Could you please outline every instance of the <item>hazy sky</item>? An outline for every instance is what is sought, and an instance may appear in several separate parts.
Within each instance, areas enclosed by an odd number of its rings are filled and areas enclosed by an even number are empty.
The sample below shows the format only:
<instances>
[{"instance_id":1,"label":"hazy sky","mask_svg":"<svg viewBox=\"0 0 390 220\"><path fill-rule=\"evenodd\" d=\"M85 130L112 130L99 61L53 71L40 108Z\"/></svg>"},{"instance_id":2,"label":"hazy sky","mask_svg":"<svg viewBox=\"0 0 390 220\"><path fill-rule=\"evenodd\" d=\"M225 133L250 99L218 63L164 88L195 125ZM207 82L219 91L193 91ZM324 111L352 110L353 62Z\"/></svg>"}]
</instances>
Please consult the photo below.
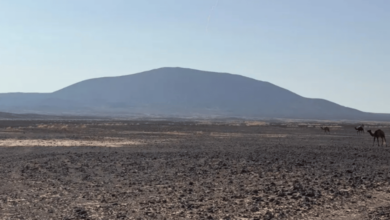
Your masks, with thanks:
<instances>
[{"instance_id":1,"label":"hazy sky","mask_svg":"<svg viewBox=\"0 0 390 220\"><path fill-rule=\"evenodd\" d=\"M85 79L98 77L124 75L140 72L161 67L181 67L238 74L269 82L285 88L305 97L324 98L342 105L372 112L390 112L390 0L326 0L322 1L302 0L221 0L212 12L215 0L8 0L0 0L0 92L51 92Z\"/></svg>"}]
</instances>

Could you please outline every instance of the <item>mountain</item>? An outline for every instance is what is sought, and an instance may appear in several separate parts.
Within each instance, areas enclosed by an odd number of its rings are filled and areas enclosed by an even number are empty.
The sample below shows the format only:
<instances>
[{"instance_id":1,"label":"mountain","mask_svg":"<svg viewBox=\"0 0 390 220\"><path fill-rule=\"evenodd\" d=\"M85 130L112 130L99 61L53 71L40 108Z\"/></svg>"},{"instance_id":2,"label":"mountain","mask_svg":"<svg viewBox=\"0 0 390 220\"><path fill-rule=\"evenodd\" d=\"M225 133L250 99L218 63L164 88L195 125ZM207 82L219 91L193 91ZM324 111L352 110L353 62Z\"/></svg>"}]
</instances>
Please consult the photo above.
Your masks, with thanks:
<instances>
[{"instance_id":1,"label":"mountain","mask_svg":"<svg viewBox=\"0 0 390 220\"><path fill-rule=\"evenodd\" d=\"M390 114L376 114L363 112L336 104L322 99L309 99L267 82L256 80L238 75L210 72L181 68L162 68L125 76L98 78L83 81L52 93L16 93L0 94L0 111L5 111L17 113L58 114L85 115L130 116L202 117L236 117L269 118L310 119L383 120L390 120Z\"/></svg>"}]
</instances>

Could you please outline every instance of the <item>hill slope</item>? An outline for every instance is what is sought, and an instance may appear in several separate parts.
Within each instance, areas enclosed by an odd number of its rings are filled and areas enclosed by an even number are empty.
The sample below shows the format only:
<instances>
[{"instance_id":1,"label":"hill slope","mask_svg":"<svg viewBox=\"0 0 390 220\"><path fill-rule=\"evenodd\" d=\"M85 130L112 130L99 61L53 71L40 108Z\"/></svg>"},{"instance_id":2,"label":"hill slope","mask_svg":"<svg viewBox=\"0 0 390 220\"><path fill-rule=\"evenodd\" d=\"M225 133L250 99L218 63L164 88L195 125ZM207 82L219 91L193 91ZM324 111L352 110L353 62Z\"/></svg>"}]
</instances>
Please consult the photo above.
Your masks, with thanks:
<instances>
[{"instance_id":1,"label":"hill slope","mask_svg":"<svg viewBox=\"0 0 390 220\"><path fill-rule=\"evenodd\" d=\"M346 119L369 120L390 120L390 115L365 113L357 110L341 106L325 100L305 98L287 90L269 83L233 74L209 72L180 68L163 68L126 76L100 78L83 81L49 94L0 94L0 110L15 112L26 112L60 114L92 114L115 115L134 115L189 116L255 117L278 118L314 119Z\"/></svg>"}]
</instances>

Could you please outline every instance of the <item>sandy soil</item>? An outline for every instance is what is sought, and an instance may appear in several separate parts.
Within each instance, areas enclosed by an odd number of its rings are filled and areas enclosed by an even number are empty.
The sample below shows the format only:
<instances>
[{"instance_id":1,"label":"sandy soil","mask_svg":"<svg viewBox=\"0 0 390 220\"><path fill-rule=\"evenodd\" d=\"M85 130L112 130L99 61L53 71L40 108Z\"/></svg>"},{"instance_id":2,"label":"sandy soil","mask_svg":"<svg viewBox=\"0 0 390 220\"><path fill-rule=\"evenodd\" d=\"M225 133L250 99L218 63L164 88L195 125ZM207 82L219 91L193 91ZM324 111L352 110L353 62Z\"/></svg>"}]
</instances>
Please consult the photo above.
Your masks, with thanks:
<instances>
[{"instance_id":1,"label":"sandy soil","mask_svg":"<svg viewBox=\"0 0 390 220\"><path fill-rule=\"evenodd\" d=\"M0 129L0 219L236 219L390 219L390 147L372 146L372 138L366 133L357 135L352 125L335 123L327 124L331 129L331 134L326 134L319 128L320 124L247 122L221 123L208 122L94 121L1 121ZM379 127L390 135L389 125L370 124L371 129Z\"/></svg>"}]
</instances>

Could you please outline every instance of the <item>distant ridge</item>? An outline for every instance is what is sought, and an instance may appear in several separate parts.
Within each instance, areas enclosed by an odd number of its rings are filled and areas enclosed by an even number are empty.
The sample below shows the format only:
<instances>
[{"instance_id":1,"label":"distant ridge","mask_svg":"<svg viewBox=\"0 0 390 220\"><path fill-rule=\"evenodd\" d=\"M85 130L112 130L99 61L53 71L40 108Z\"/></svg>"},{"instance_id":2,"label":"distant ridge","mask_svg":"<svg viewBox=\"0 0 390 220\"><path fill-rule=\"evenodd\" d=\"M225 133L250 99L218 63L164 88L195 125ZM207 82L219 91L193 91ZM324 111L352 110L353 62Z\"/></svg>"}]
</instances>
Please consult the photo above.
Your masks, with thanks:
<instances>
[{"instance_id":1,"label":"distant ridge","mask_svg":"<svg viewBox=\"0 0 390 220\"><path fill-rule=\"evenodd\" d=\"M74 115L51 115L31 114L19 114L4 112L0 112L0 120L79 120L83 119L94 120L99 120L110 119L112 118L104 117L82 116L81 114L80 116Z\"/></svg>"},{"instance_id":2,"label":"distant ridge","mask_svg":"<svg viewBox=\"0 0 390 220\"><path fill-rule=\"evenodd\" d=\"M87 115L113 116L170 117L231 117L264 118L307 119L322 120L383 120L390 121L390 114L380 114L368 113L336 104L326 100L305 98L287 90L267 82L261 81L238 75L203 71L183 68L162 68L125 76L99 78L86 80L72 85L52 93L16 93L0 94L0 111L19 113L54 114Z\"/></svg>"}]
</instances>

